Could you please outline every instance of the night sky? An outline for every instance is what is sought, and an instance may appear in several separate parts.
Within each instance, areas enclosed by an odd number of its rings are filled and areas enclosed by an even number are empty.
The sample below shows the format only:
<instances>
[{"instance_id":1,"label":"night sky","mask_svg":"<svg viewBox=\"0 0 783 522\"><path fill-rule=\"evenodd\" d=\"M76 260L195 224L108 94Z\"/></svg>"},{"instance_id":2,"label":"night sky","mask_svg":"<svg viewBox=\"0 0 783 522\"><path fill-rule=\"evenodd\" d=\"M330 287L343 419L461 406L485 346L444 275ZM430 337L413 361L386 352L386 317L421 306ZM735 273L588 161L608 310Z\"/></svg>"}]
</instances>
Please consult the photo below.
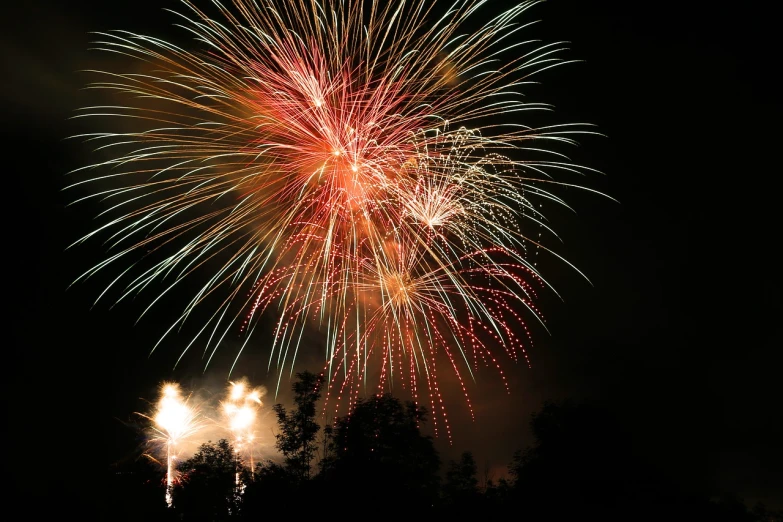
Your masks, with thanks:
<instances>
[{"instance_id":1,"label":"night sky","mask_svg":"<svg viewBox=\"0 0 783 522\"><path fill-rule=\"evenodd\" d=\"M516 450L531 443L527 422L546 400L570 398L597 402L615 410L633 433L633 447L686 487L721 489L739 494L751 506L757 501L783 509L783 423L781 405L781 330L778 191L781 112L780 83L772 79L779 62L772 14L738 5L730 12L699 2L684 11L672 4L551 0L529 11L527 17L543 20L531 32L546 41L570 40L565 58L585 61L544 72L529 92L530 100L555 104L547 123L590 122L607 137L582 137L571 159L605 173L588 176L583 183L620 201L572 190L559 192L576 211L550 214L563 242L556 250L589 276L592 286L565 265L548 259L543 269L564 300L546 296L541 303L551 335L537 328L530 354L533 367L505 362L511 396L490 372L481 372L471 390L477 418L472 423L456 389L449 412L454 434L453 448L441 437L436 444L445 460L469 450L499 474ZM99 242L65 252L65 247L91 229L97 205L68 206L65 172L88 163L87 146L65 138L81 129L68 117L91 101L81 69L111 67L105 55L89 51L90 32L120 28L163 37L182 36L157 1L106 3L100 7L35 0L21 3L4 16L7 26L2 35L3 172L5 181L5 310L13 335L4 348L3 381L9 457L2 459L27 493L45 462L67 461L68 472L94 478L135 450L136 435L121 423L151 399L162 379L179 379L186 387L223 387L234 352L230 344L205 373L198 353L172 372L172 364L189 338L177 336L148 358L148 353L177 312L163 305L135 325L151 294L109 310L110 301L89 309L102 288L98 281L65 290L72 280L103 257ZM267 375L265 340L259 336L239 367L254 384L274 387L275 374ZM301 356L300 367L320 371L322 352L317 348ZM44 480L43 491L63 491L57 467ZM289 383L284 377L279 401L286 402Z\"/></svg>"}]
</instances>

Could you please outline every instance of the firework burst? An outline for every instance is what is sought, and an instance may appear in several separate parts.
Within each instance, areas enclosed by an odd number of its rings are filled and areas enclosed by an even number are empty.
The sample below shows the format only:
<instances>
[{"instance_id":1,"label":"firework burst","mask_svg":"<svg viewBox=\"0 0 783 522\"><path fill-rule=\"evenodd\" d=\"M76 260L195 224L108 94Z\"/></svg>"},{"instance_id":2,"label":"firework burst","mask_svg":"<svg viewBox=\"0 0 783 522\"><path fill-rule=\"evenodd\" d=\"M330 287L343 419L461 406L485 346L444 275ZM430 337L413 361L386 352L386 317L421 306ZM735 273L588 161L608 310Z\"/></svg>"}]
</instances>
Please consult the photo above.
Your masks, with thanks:
<instances>
[{"instance_id":1,"label":"firework burst","mask_svg":"<svg viewBox=\"0 0 783 522\"><path fill-rule=\"evenodd\" d=\"M160 280L166 282L150 305L198 273L205 279L163 338L183 323L197 306L217 295L217 305L183 354L201 338L208 363L226 335L242 331L246 344L264 311L278 314L269 364L279 371L294 364L306 328L323 333L330 396L355 398L370 376L378 374L380 388L399 378L416 398L425 387L434 410L441 411L437 360L454 370L468 401L466 381L482 363L502 374L499 358L526 359L527 332L522 315L542 319L533 303L538 287L549 287L530 260L528 249L540 249L539 232L549 227L539 209L541 200L566 205L549 188L568 184L555 175L587 171L546 148L545 143L570 142L572 132L590 132L578 124L533 128L519 122L526 111L549 109L546 105L523 101L521 91L534 74L563 62L556 55L564 46L520 39L528 24L522 17L538 1L523 1L473 29L468 22L483 1L459 0L440 11L431 0L388 2L299 0L292 2L234 0L230 7L214 1L215 17L186 0L180 24L196 38L192 50L156 38L121 31L99 35L98 48L130 57L142 65L135 73L94 72L102 77L91 87L110 91L126 101L109 106L87 107L79 116L110 122L125 121L133 128L82 134L110 156L105 160L78 170L90 175L70 187L87 186L90 197L106 200L105 223L81 240L105 233L112 253L80 278L86 279L111 266L133 263L135 252L150 252L150 262L125 271L110 284L122 301Z\"/></svg>"}]
</instances>

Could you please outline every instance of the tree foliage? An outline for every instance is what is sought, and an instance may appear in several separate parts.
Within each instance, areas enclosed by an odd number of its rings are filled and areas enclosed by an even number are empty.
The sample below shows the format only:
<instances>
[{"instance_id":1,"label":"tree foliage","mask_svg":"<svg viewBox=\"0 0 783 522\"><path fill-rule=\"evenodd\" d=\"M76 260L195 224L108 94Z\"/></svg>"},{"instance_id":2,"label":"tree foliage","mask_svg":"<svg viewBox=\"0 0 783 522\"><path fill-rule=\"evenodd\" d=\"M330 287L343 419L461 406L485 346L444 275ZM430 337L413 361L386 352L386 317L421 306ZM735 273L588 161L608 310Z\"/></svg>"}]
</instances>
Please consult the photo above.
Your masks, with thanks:
<instances>
[{"instance_id":1,"label":"tree foliage","mask_svg":"<svg viewBox=\"0 0 783 522\"><path fill-rule=\"evenodd\" d=\"M282 404L276 404L273 408L276 415L280 431L276 436L276 446L285 458L285 466L292 476L299 481L307 480L310 476L312 462L316 453L316 440L320 427L316 419L316 406L321 395L321 386L324 377L306 371L297 374L297 379L292 386L294 397L295 409L289 412Z\"/></svg>"},{"instance_id":2,"label":"tree foliage","mask_svg":"<svg viewBox=\"0 0 783 522\"><path fill-rule=\"evenodd\" d=\"M418 510L424 507L430 508L437 495L439 483L438 473L440 462L431 437L422 435L420 425L426 421L426 410L410 402L404 403L389 394L385 394L358 401L350 415L340 418L336 421L331 443L332 462L323 470L321 478L332 484L352 484L352 491L368 502L384 502L389 510L395 510L394 502L388 502L396 498L404 499L406 509Z\"/></svg>"},{"instance_id":3,"label":"tree foliage","mask_svg":"<svg viewBox=\"0 0 783 522\"><path fill-rule=\"evenodd\" d=\"M442 490L443 499L446 505L453 508L463 508L475 506L478 502L480 495L478 484L477 471L477 465L472 453L468 451L464 451L461 455L459 460L449 462Z\"/></svg>"},{"instance_id":4,"label":"tree foliage","mask_svg":"<svg viewBox=\"0 0 783 522\"><path fill-rule=\"evenodd\" d=\"M238 475L241 483L247 483L247 473L240 471L245 467L240 456L226 439L221 439L216 443L208 442L202 445L194 456L181 463L178 467L181 478L172 491L175 508L188 521L220 521L235 518L239 515L241 501L241 491L237 483Z\"/></svg>"}]
</instances>

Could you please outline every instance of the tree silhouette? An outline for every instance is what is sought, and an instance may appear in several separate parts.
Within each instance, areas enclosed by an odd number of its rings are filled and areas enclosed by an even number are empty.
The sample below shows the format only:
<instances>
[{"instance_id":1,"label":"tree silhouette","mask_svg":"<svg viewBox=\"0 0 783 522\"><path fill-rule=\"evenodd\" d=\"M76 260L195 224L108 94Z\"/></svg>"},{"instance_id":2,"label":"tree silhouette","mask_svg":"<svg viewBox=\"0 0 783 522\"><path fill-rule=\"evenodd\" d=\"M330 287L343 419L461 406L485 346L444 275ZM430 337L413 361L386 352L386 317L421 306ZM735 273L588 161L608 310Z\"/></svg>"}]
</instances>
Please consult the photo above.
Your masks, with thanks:
<instances>
[{"instance_id":1,"label":"tree silhouette","mask_svg":"<svg viewBox=\"0 0 783 522\"><path fill-rule=\"evenodd\" d=\"M276 414L280 431L276 436L276 447L284 455L286 469L297 481L304 481L310 478L311 464L316 452L316 438L320 427L316 421L316 405L321 395L321 385L323 381L323 376L306 371L297 374L297 379L292 386L296 410L289 412L280 404L276 404L273 408Z\"/></svg>"},{"instance_id":2,"label":"tree silhouette","mask_svg":"<svg viewBox=\"0 0 783 522\"><path fill-rule=\"evenodd\" d=\"M764 504L759 502L755 505L751 511L754 522L783 522L783 510L769 511Z\"/></svg>"},{"instance_id":3,"label":"tree silhouette","mask_svg":"<svg viewBox=\"0 0 783 522\"><path fill-rule=\"evenodd\" d=\"M315 420L322 378L304 371L293 386L296 408L288 413L280 404L275 407L280 428L276 443L285 458L283 464L268 461L257 464L253 482L247 469L240 475L238 488L236 470L245 466L227 439L202 445L196 455L178 465L181 477L173 489L174 510L165 508L161 470L145 461L128 461L111 469L108 499L113 511L111 520L173 520L194 521L261 520L286 508L297 518L315 518L321 510L337 502L353 502L359 510L369 505L384 518L435 515L437 519L515 517L528 522L570 520L633 521L783 522L783 513L759 505L750 510L738 496L727 494L711 496L708 489L696 493L682 489L643 457L615 415L603 407L570 402L548 403L532 417L530 426L534 439L529 447L515 454L509 467L510 479L490 480L487 473L479 486L476 462L471 451L463 452L458 460L449 462L441 490L438 475L440 461L431 437L422 434L419 427L426 422L426 409L385 394L358 401L349 414L323 429L324 438L317 442L319 427ZM310 476L311 463L318 447L323 445L318 475Z\"/></svg>"},{"instance_id":4,"label":"tree silhouette","mask_svg":"<svg viewBox=\"0 0 783 522\"><path fill-rule=\"evenodd\" d=\"M324 466L320 478L326 491L335 486L339 489L332 494L339 494L349 488L351 495L369 504L375 502L384 504L384 514L401 511L407 513L430 509L438 494L440 461L431 438L421 434L419 427L426 419L426 410L410 402L404 404L389 394L374 396L367 400L359 400L350 415L337 419L331 443L331 453L334 459Z\"/></svg>"},{"instance_id":5,"label":"tree silhouette","mask_svg":"<svg viewBox=\"0 0 783 522\"><path fill-rule=\"evenodd\" d=\"M267 517L270 511L270 507L286 505L292 505L297 499L301 500L300 492L303 484L293 477L285 467L270 460L265 462L258 463L255 468L254 480L248 484L243 494L242 503L242 514L244 520L261 520Z\"/></svg>"},{"instance_id":6,"label":"tree silhouette","mask_svg":"<svg viewBox=\"0 0 783 522\"><path fill-rule=\"evenodd\" d=\"M477 476L477 465L471 452L466 451L461 454L459 461L450 461L448 465L442 490L443 498L445 505L452 510L460 510L477 508L480 502L480 495Z\"/></svg>"},{"instance_id":7,"label":"tree silhouette","mask_svg":"<svg viewBox=\"0 0 783 522\"><path fill-rule=\"evenodd\" d=\"M678 485L667 474L645 458L643 448L634 448L632 438L615 415L603 407L567 401L559 404L548 403L532 417L531 428L536 442L532 446L515 454L509 469L513 482L506 500L510 509L529 522L548 520L661 521L757 522L760 518L735 497L725 496L714 502L702 491L689 491Z\"/></svg>"},{"instance_id":8,"label":"tree silhouette","mask_svg":"<svg viewBox=\"0 0 783 522\"><path fill-rule=\"evenodd\" d=\"M221 521L237 518L240 510L241 496L237 478L237 470L244 467L240 457L226 438L215 443L209 442L202 444L195 455L178 466L182 477L173 490L173 499L176 510L186 521ZM247 482L248 477L245 471L240 478L239 483Z\"/></svg>"}]
</instances>

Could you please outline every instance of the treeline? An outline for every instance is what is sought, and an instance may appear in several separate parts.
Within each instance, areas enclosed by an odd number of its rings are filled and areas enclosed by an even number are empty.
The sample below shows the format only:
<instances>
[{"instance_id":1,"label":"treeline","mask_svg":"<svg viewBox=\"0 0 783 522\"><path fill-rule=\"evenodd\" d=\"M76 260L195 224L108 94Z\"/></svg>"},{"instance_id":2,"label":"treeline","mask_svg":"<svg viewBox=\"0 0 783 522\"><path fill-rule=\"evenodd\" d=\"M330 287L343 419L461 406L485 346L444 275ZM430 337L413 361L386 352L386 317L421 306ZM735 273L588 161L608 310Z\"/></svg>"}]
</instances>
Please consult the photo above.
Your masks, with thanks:
<instances>
[{"instance_id":1,"label":"treeline","mask_svg":"<svg viewBox=\"0 0 783 522\"><path fill-rule=\"evenodd\" d=\"M421 434L428 417L425 408L383 394L359 401L349 415L322 429L316 420L322 378L304 371L293 384L294 408L289 411L280 404L274 407L279 429L276 445L282 456L281 462L261 462L252 471L226 439L204 444L193 457L177 465L181 477L173 489L174 508L166 508L160 470L148 466L129 475L115 474L110 511L113 520L251 521L283 516L297 520L319 516L352 520L431 516L455 518L509 516L528 521L660 521L783 522L783 513L769 511L760 504L749 510L741 500L727 495L716 496L708 491L684 491L644 461L633 456L628 437L608 413L596 407L571 403L547 404L530 419L535 444L515 454L508 465L508 478L479 481L477 465L471 452L464 452L459 460L442 464L431 437Z\"/></svg>"}]
</instances>

